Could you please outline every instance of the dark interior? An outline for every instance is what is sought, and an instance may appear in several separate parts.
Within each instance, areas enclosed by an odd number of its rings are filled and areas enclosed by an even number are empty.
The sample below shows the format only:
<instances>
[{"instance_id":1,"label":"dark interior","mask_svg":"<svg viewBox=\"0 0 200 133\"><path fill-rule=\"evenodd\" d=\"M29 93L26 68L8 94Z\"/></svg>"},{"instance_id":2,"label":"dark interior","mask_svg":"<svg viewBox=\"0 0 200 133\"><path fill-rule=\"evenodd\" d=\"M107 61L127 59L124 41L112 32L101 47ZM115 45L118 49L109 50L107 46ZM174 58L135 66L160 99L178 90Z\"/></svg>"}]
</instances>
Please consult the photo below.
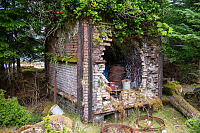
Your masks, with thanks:
<instances>
[{"instance_id":1,"label":"dark interior","mask_svg":"<svg viewBox=\"0 0 200 133\"><path fill-rule=\"evenodd\" d=\"M112 42L110 47L106 47L106 50L104 51L104 55L103 57L105 61L106 59L106 68L103 74L105 75L105 76L110 82L120 82L120 80L127 79L131 80L131 87L134 88L139 88L140 85L142 80L142 62L139 53L137 49L134 45L134 43L130 43L130 41L125 41L122 43L117 42L116 40ZM118 83L118 85L122 85L119 83Z\"/></svg>"}]
</instances>

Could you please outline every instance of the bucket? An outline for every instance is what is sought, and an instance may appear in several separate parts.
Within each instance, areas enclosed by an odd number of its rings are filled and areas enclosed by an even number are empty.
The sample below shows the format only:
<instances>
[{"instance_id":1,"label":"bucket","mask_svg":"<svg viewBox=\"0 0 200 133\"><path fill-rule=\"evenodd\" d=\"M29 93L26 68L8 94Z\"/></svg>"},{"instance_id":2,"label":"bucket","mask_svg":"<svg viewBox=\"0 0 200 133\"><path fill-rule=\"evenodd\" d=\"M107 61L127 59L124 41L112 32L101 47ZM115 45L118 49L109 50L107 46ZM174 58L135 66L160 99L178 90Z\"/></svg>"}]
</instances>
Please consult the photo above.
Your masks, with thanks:
<instances>
[{"instance_id":1,"label":"bucket","mask_svg":"<svg viewBox=\"0 0 200 133\"><path fill-rule=\"evenodd\" d=\"M109 86L110 86L112 90L115 90L115 82L109 82Z\"/></svg>"},{"instance_id":2,"label":"bucket","mask_svg":"<svg viewBox=\"0 0 200 133\"><path fill-rule=\"evenodd\" d=\"M54 105L50 108L50 113L54 115L60 115L64 114L63 110L56 104Z\"/></svg>"},{"instance_id":3,"label":"bucket","mask_svg":"<svg viewBox=\"0 0 200 133\"><path fill-rule=\"evenodd\" d=\"M122 79L123 89L131 90L131 86L130 85L131 81L128 79L124 79L123 81Z\"/></svg>"}]
</instances>

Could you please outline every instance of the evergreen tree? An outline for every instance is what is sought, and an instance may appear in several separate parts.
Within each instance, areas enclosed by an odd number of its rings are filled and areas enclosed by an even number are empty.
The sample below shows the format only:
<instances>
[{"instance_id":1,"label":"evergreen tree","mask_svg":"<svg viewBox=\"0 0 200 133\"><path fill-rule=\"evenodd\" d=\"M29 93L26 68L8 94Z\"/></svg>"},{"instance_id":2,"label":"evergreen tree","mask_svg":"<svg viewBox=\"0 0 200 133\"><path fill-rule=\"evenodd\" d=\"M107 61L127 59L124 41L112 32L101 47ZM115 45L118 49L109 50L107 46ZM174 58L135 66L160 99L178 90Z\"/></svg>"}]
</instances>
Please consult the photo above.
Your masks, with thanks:
<instances>
[{"instance_id":1,"label":"evergreen tree","mask_svg":"<svg viewBox=\"0 0 200 133\"><path fill-rule=\"evenodd\" d=\"M27 57L35 58L35 57L40 54L35 54L37 53L37 49L42 47L40 42L34 37L30 29L31 29L29 24L30 20L30 14L29 5L27 0L2 0L0 4L0 55L0 63L2 67L5 62L12 62L16 57L18 66L19 66L20 61L20 57Z\"/></svg>"},{"instance_id":2,"label":"evergreen tree","mask_svg":"<svg viewBox=\"0 0 200 133\"><path fill-rule=\"evenodd\" d=\"M198 77L198 72L197 74L198 67L200 60L200 10L199 5L200 7L200 2L197 0L174 0L169 5L169 13L166 17L165 21L174 29L174 31L171 37L165 38L163 40L163 53L170 58L170 62L175 62L181 64L179 68L180 68L183 73L185 73L185 78L192 78L194 79Z\"/></svg>"}]
</instances>

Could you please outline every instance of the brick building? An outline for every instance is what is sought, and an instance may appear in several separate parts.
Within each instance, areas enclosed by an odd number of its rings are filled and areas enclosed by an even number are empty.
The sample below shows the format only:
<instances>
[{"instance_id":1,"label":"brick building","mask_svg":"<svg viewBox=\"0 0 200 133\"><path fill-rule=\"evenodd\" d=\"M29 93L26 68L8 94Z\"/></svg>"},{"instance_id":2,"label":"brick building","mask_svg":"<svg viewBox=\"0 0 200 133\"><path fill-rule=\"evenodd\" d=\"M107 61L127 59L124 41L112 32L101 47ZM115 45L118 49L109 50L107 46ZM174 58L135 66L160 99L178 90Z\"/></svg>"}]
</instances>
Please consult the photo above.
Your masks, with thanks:
<instances>
[{"instance_id":1,"label":"brick building","mask_svg":"<svg viewBox=\"0 0 200 133\"><path fill-rule=\"evenodd\" d=\"M111 108L107 110L104 110L105 105L109 105L110 101L111 92L107 91L105 84L107 83L104 76L102 76L106 66L111 67L114 63L125 67L123 78L130 79L133 87L139 89L136 91L151 93L156 96L161 96L162 80L162 59L160 55L160 51L157 47L160 41L152 41L156 44L147 44L151 41L143 38L141 44L132 42L129 40L123 42L128 43L119 48L114 45L112 39L104 41L97 45L93 44L96 42L93 35L98 35L98 33L94 26L88 23L82 23L81 21L74 24L68 24L66 30L57 30L54 36L48 39L48 51L54 55L56 53L60 55L70 56L67 66L63 61L63 57L57 57L58 63L56 64L49 61L47 69L48 71L48 79L50 92L52 95L55 87L57 91L57 103L61 106L72 111L77 111L81 116L82 120L88 122L93 120L106 113L115 112L115 109ZM112 49L117 52L114 56ZM125 52L120 52L127 49Z\"/></svg>"}]
</instances>

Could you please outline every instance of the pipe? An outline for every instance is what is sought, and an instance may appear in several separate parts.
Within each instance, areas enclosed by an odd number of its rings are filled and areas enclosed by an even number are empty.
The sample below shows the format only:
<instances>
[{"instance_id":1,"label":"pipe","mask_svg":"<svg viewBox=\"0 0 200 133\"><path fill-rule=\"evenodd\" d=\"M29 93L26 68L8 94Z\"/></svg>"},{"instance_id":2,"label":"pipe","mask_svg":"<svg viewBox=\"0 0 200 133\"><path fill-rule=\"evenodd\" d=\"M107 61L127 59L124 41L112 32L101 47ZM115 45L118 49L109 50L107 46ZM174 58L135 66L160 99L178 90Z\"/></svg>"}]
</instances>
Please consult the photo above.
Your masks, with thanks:
<instances>
[{"instance_id":1,"label":"pipe","mask_svg":"<svg viewBox=\"0 0 200 133\"><path fill-rule=\"evenodd\" d=\"M88 86L89 84L88 89L88 121L91 122L92 120L92 107L93 101L92 103L93 93L93 73L92 68L93 70L92 59L92 53L93 37L93 27L91 21L91 19L88 25L88 58L89 56L88 63L89 61L88 66Z\"/></svg>"}]
</instances>

